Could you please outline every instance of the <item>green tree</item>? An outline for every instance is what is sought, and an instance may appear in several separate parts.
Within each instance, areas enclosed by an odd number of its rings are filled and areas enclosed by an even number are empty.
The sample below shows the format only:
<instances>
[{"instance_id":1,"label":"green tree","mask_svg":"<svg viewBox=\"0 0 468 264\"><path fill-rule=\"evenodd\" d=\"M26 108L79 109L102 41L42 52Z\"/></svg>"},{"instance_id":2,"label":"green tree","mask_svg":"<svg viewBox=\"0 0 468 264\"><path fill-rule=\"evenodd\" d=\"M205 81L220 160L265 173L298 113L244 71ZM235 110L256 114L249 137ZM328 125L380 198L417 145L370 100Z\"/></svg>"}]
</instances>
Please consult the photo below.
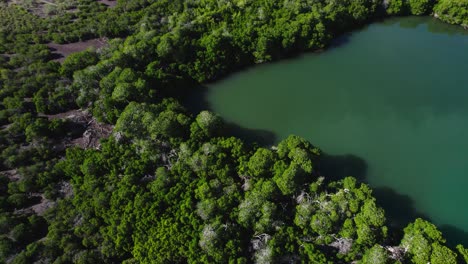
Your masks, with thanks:
<instances>
[{"instance_id":1,"label":"green tree","mask_svg":"<svg viewBox=\"0 0 468 264\"><path fill-rule=\"evenodd\" d=\"M441 232L432 224L422 219L418 218L415 222L408 225L404 230L404 236L401 242L401 246L405 248L405 250L411 254L413 263L426 263L430 261L441 261L441 259L447 257L447 261L451 261L454 255L452 251L442 245L445 241L442 236ZM439 263L443 262L436 262Z\"/></svg>"},{"instance_id":2,"label":"green tree","mask_svg":"<svg viewBox=\"0 0 468 264\"><path fill-rule=\"evenodd\" d=\"M460 254L460 255L463 259L464 261L468 263L468 250L461 245L460 244L456 246L456 248Z\"/></svg>"},{"instance_id":3,"label":"green tree","mask_svg":"<svg viewBox=\"0 0 468 264\"><path fill-rule=\"evenodd\" d=\"M299 165L293 163L280 175L275 175L274 180L281 191L285 195L291 195L299 191L300 188L305 181L307 174Z\"/></svg>"},{"instance_id":4,"label":"green tree","mask_svg":"<svg viewBox=\"0 0 468 264\"><path fill-rule=\"evenodd\" d=\"M434 12L437 17L442 20L448 23L461 25L466 27L468 24L468 1L464 0L439 0L434 8Z\"/></svg>"},{"instance_id":5,"label":"green tree","mask_svg":"<svg viewBox=\"0 0 468 264\"><path fill-rule=\"evenodd\" d=\"M202 111L197 115L196 119L196 123L206 135L211 137L216 135L221 132L219 131L222 129L223 123L222 119L217 115L211 112L207 111Z\"/></svg>"},{"instance_id":6,"label":"green tree","mask_svg":"<svg viewBox=\"0 0 468 264\"><path fill-rule=\"evenodd\" d=\"M275 156L273 152L271 150L263 148L258 148L254 154L250 157L247 167L248 165L248 172L253 176L270 176L267 174L271 174L271 171L275 161Z\"/></svg>"},{"instance_id":7,"label":"green tree","mask_svg":"<svg viewBox=\"0 0 468 264\"><path fill-rule=\"evenodd\" d=\"M457 260L457 254L455 253L450 249L445 246L441 245L438 243L433 243L432 246L432 251L430 259L430 263L435 264L454 264L458 263Z\"/></svg>"},{"instance_id":8,"label":"green tree","mask_svg":"<svg viewBox=\"0 0 468 264\"><path fill-rule=\"evenodd\" d=\"M424 15L429 13L432 12L432 8L434 4L433 0L409 0L409 5L411 13L411 14L416 15Z\"/></svg>"},{"instance_id":9,"label":"green tree","mask_svg":"<svg viewBox=\"0 0 468 264\"><path fill-rule=\"evenodd\" d=\"M380 245L374 245L374 246L366 251L362 259L359 263L366 264L384 264L391 263L387 250Z\"/></svg>"},{"instance_id":10,"label":"green tree","mask_svg":"<svg viewBox=\"0 0 468 264\"><path fill-rule=\"evenodd\" d=\"M6 262L6 260L13 252L14 254L14 249L15 247L13 241L12 241L6 236L0 236L0 262Z\"/></svg>"},{"instance_id":11,"label":"green tree","mask_svg":"<svg viewBox=\"0 0 468 264\"><path fill-rule=\"evenodd\" d=\"M69 78L72 78L75 71L81 70L89 66L94 65L98 62L98 54L95 52L91 50L86 50L79 52L73 53L70 55L66 57L61 66L60 71L61 74Z\"/></svg>"},{"instance_id":12,"label":"green tree","mask_svg":"<svg viewBox=\"0 0 468 264\"><path fill-rule=\"evenodd\" d=\"M386 12L390 15L403 15L407 13L408 12L407 10L408 8L406 0L389 0L388 3L388 7L387 5Z\"/></svg>"}]
</instances>

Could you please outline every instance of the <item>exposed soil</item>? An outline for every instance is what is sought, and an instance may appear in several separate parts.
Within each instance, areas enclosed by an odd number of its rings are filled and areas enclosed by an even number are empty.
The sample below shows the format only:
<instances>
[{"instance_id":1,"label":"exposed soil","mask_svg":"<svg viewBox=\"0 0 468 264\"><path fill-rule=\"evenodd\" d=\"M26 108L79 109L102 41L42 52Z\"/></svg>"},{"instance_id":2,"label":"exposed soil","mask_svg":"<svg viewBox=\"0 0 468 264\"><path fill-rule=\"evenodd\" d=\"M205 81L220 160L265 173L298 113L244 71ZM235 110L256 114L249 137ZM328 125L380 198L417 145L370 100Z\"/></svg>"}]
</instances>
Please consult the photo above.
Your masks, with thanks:
<instances>
[{"instance_id":1,"label":"exposed soil","mask_svg":"<svg viewBox=\"0 0 468 264\"><path fill-rule=\"evenodd\" d=\"M93 117L87 124L87 128L81 137L73 139L69 145L78 146L85 149L91 148L100 149L100 144L99 140L102 138L106 138L109 137L113 130L113 126L108 124L104 124L97 122Z\"/></svg>"},{"instance_id":2,"label":"exposed soil","mask_svg":"<svg viewBox=\"0 0 468 264\"><path fill-rule=\"evenodd\" d=\"M46 199L43 194L37 193L33 193L29 195L31 196L29 197L40 197L41 201L38 203L29 207L17 210L14 211L14 214L19 215L37 214L37 215L41 216L50 208L54 206L55 206L56 202Z\"/></svg>"},{"instance_id":3,"label":"exposed soil","mask_svg":"<svg viewBox=\"0 0 468 264\"><path fill-rule=\"evenodd\" d=\"M54 201L49 200L45 198L44 197L41 201L41 203L34 205L31 207L32 211L38 215L41 216L50 208L54 206L55 206L56 202Z\"/></svg>"},{"instance_id":4,"label":"exposed soil","mask_svg":"<svg viewBox=\"0 0 468 264\"><path fill-rule=\"evenodd\" d=\"M77 146L85 149L92 148L99 149L100 145L99 140L102 138L106 138L111 135L113 130L113 126L109 124L100 123L86 110L71 110L66 112L53 115L41 115L46 117L50 120L55 119L67 119L71 121L75 124L84 128L84 132L77 137L75 137L66 142L65 143L65 147L72 146Z\"/></svg>"},{"instance_id":5,"label":"exposed soil","mask_svg":"<svg viewBox=\"0 0 468 264\"><path fill-rule=\"evenodd\" d=\"M73 121L86 120L86 119L89 114L87 111L79 109L74 109L76 110L69 110L69 111L56 114L50 115L39 114L39 116L46 117L50 120L57 119L69 119ZM78 120L75 119L80 119Z\"/></svg>"},{"instance_id":6,"label":"exposed soil","mask_svg":"<svg viewBox=\"0 0 468 264\"><path fill-rule=\"evenodd\" d=\"M12 169L14 170L1 171L0 174L1 175L8 177L10 181L17 181L21 179L21 175L18 173L16 169Z\"/></svg>"},{"instance_id":7,"label":"exposed soil","mask_svg":"<svg viewBox=\"0 0 468 264\"><path fill-rule=\"evenodd\" d=\"M98 0L98 2L102 3L108 6L108 7L112 7L111 8L116 6L117 2L116 0Z\"/></svg>"},{"instance_id":8,"label":"exposed soil","mask_svg":"<svg viewBox=\"0 0 468 264\"><path fill-rule=\"evenodd\" d=\"M3 56L7 58L10 58L14 56L14 54L10 54L4 53L5 54L0 54L0 56Z\"/></svg>"},{"instance_id":9,"label":"exposed soil","mask_svg":"<svg viewBox=\"0 0 468 264\"><path fill-rule=\"evenodd\" d=\"M46 45L53 51L52 54L56 57L54 60L59 62L63 62L66 57L73 53L83 51L89 48L99 49L107 45L107 38L99 38L79 42L64 44L50 43Z\"/></svg>"}]
</instances>

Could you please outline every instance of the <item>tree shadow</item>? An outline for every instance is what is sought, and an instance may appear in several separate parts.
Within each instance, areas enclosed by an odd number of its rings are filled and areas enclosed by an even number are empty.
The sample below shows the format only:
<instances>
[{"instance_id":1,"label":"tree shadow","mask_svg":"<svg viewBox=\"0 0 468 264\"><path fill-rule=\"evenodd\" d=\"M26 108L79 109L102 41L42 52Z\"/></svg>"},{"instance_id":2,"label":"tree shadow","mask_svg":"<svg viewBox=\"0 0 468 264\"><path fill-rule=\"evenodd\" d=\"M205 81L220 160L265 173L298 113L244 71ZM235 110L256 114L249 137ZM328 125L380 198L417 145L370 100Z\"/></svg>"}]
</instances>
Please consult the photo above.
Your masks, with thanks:
<instances>
[{"instance_id":1,"label":"tree shadow","mask_svg":"<svg viewBox=\"0 0 468 264\"><path fill-rule=\"evenodd\" d=\"M207 95L209 91L207 87L203 85L199 85L192 88L184 93L180 93L180 94L177 98L181 101L183 106L190 112L195 115L204 110L212 111L212 106L211 108L210 103L207 98Z\"/></svg>"},{"instance_id":2,"label":"tree shadow","mask_svg":"<svg viewBox=\"0 0 468 264\"><path fill-rule=\"evenodd\" d=\"M367 172L367 163L361 158L357 156L351 154L343 155L331 155L322 153L318 166L320 174L331 180L339 180L344 178L348 176L352 176L361 181L365 181L366 176Z\"/></svg>"},{"instance_id":3,"label":"tree shadow","mask_svg":"<svg viewBox=\"0 0 468 264\"><path fill-rule=\"evenodd\" d=\"M277 139L276 134L270 131L266 130L258 129L254 129L243 127L235 123L229 122L225 122L225 131L223 134L226 136L233 136L241 139L245 142L249 144L257 144L261 146L270 146L276 143ZM191 114L195 116L200 112L206 110L213 111L212 107L207 99L208 87L199 85L201 86L194 87L190 92L185 94L180 98L184 106Z\"/></svg>"},{"instance_id":4,"label":"tree shadow","mask_svg":"<svg viewBox=\"0 0 468 264\"><path fill-rule=\"evenodd\" d=\"M414 201L410 196L399 193L393 189L388 187L372 187L373 195L376 199L378 205L385 210L385 214L387 219L387 224L390 228L389 239L393 243L399 243L404 235L403 229L409 224L413 222L418 218L425 219L431 221L429 217L415 208ZM359 157L354 155L336 155L322 154L317 168L320 174L324 176L330 181L334 181L342 179L348 176L353 176L360 182L367 182L367 165L366 161ZM447 245L453 248L458 244L468 245L468 232L451 225L437 226L447 240Z\"/></svg>"},{"instance_id":5,"label":"tree shadow","mask_svg":"<svg viewBox=\"0 0 468 264\"><path fill-rule=\"evenodd\" d=\"M468 232L452 225L443 225L438 228L442 233L443 235L447 240L447 245L453 248L457 246L458 244L462 244L464 247L468 247Z\"/></svg>"},{"instance_id":6,"label":"tree shadow","mask_svg":"<svg viewBox=\"0 0 468 264\"><path fill-rule=\"evenodd\" d=\"M332 40L330 44L326 49L326 51L329 51L334 49L339 48L349 43L353 32L346 32L348 33L343 33L343 34L336 37Z\"/></svg>"},{"instance_id":7,"label":"tree shadow","mask_svg":"<svg viewBox=\"0 0 468 264\"><path fill-rule=\"evenodd\" d=\"M399 228L403 228L413 221L417 218L421 218L428 219L428 217L421 213L417 211L414 205L414 201L407 195L399 194L394 190L388 187L378 187L373 189L374 196L377 200L378 205L385 209L387 217L391 220L390 223L391 226Z\"/></svg>"},{"instance_id":8,"label":"tree shadow","mask_svg":"<svg viewBox=\"0 0 468 264\"><path fill-rule=\"evenodd\" d=\"M86 130L86 124L72 121L71 120L65 123L65 129L63 130L67 131L67 132L66 136L71 138L74 139L81 137Z\"/></svg>"},{"instance_id":9,"label":"tree shadow","mask_svg":"<svg viewBox=\"0 0 468 264\"><path fill-rule=\"evenodd\" d=\"M50 52L49 59L52 60L60 60L66 58L62 55L64 54L59 53L57 49L52 47L49 47Z\"/></svg>"},{"instance_id":10,"label":"tree shadow","mask_svg":"<svg viewBox=\"0 0 468 264\"><path fill-rule=\"evenodd\" d=\"M270 146L274 144L277 140L276 134L272 132L267 130L246 128L238 125L234 123L226 123L226 127L227 135L236 137L241 139L248 144L257 144L261 146Z\"/></svg>"},{"instance_id":11,"label":"tree shadow","mask_svg":"<svg viewBox=\"0 0 468 264\"><path fill-rule=\"evenodd\" d=\"M387 224L392 232L390 234L390 239L398 243L402 239L404 234L403 230L409 223L413 222L418 218L428 219L428 217L422 213L417 211L414 205L414 201L409 196L398 193L394 190L388 187L373 187L373 195L376 199L378 205L385 210L385 214L387 219Z\"/></svg>"},{"instance_id":12,"label":"tree shadow","mask_svg":"<svg viewBox=\"0 0 468 264\"><path fill-rule=\"evenodd\" d=\"M415 221L415 219L420 218L430 221L432 220L426 215L420 212L415 208L413 199L406 195L400 194L388 187L378 187L373 189L373 196L377 199L377 204L384 209L388 220L388 225L392 231L389 238L396 242L401 241L404 235L403 230L407 225ZM452 248L459 244L466 246L468 246L468 232L452 225L443 225L437 227L438 229L447 240L447 245Z\"/></svg>"}]
</instances>

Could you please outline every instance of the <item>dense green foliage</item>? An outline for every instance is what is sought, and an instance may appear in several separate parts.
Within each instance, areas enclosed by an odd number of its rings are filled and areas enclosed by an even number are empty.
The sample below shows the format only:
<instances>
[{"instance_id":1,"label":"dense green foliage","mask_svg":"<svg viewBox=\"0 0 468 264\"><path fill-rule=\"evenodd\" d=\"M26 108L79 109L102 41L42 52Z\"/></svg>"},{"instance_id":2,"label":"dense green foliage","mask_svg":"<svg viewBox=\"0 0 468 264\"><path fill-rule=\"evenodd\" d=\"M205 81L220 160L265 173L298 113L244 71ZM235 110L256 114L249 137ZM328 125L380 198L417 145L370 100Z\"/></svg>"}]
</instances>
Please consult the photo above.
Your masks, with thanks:
<instances>
[{"instance_id":1,"label":"dense green foliage","mask_svg":"<svg viewBox=\"0 0 468 264\"><path fill-rule=\"evenodd\" d=\"M458 24L468 28L468 0L443 0L438 2L434 9L435 14L442 20L449 23L454 24Z\"/></svg>"},{"instance_id":2,"label":"dense green foliage","mask_svg":"<svg viewBox=\"0 0 468 264\"><path fill-rule=\"evenodd\" d=\"M443 0L436 2L425 0L355 1L303 0L281 1L228 0L224 1L122 0L111 8L93 0L57 1L47 3L36 1L0 2L0 233L0 263L32 263L36 261L59 263L252 263L309 263L335 263L357 261L364 263L453 263L468 258L467 250L458 245L458 253L447 247L439 231L429 222L419 219L407 227L401 240L398 231L387 228L384 212L377 204L370 188L351 177L332 181L333 175L321 175L320 168L323 156L319 150L303 139L293 136L273 147L259 147L230 136L230 131L219 116L208 111L191 114L175 99L204 82L215 80L241 67L278 59L300 52L325 48L333 37L387 14L430 14L434 11L442 20L456 24L467 25L467 1ZM76 42L98 37L110 39L103 49L91 48L72 54L59 63L47 44ZM95 119L113 126L112 134L105 132L108 127ZM110 136L98 143L99 138Z\"/></svg>"},{"instance_id":3,"label":"dense green foliage","mask_svg":"<svg viewBox=\"0 0 468 264\"><path fill-rule=\"evenodd\" d=\"M407 14L418 15L426 15L431 13L435 2L434 0L389 0L387 11L388 14L395 15L403 15Z\"/></svg>"},{"instance_id":4,"label":"dense green foliage","mask_svg":"<svg viewBox=\"0 0 468 264\"><path fill-rule=\"evenodd\" d=\"M393 0L388 0L386 3L386 12L391 15L426 15L431 14L440 19L448 23L461 25L466 28L468 27L468 1L464 0Z\"/></svg>"},{"instance_id":5,"label":"dense green foliage","mask_svg":"<svg viewBox=\"0 0 468 264\"><path fill-rule=\"evenodd\" d=\"M40 243L42 249L30 252L29 260L35 260L47 252L49 257L65 262L76 261L80 263L119 261L143 263L183 263L187 262L230 263L269 263L285 261L324 262L333 263L363 259L363 263L375 263L376 259L382 259L382 263L411 260L415 263L425 263L430 259L435 263L441 259L456 259L457 255L446 247L440 233L432 224L420 219L407 227L400 246L395 245L394 249L408 252L391 258L387 248L390 239L383 210L377 206L369 187L350 177L337 181L331 181L319 174L321 152L306 141L293 135L270 149L246 146L241 140L231 137L210 137L212 133L221 133L222 125L216 118L205 118L210 112L203 112L193 119L174 100L164 100L161 104L153 105L131 103L125 109L118 120L112 137L104 142L99 150L73 148L67 150L67 158L56 165L57 173L71 179L74 192L73 199L60 201L57 207L46 216L51 224L45 241Z\"/></svg>"}]
</instances>

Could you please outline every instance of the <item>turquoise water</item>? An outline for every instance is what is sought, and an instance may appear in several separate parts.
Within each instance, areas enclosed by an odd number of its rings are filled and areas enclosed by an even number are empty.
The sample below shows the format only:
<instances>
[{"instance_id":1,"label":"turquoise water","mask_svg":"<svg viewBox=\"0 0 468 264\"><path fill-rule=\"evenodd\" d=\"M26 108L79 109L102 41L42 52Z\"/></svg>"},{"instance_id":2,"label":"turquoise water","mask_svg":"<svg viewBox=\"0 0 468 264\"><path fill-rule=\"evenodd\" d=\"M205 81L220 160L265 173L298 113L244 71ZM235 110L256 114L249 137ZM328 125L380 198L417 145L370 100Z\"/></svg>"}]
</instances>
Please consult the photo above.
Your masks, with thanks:
<instances>
[{"instance_id":1,"label":"turquoise water","mask_svg":"<svg viewBox=\"0 0 468 264\"><path fill-rule=\"evenodd\" d=\"M459 27L448 25L431 18L408 17L388 20L374 24L339 39L333 47L322 53L308 54L290 60L258 66L236 74L209 86L206 96L210 108L227 120L248 129L272 131L278 141L292 134L302 136L331 155L351 154L363 160L367 169L359 172L365 181L375 188L377 197L395 223L404 224L421 214L436 223L446 234L452 242L465 242L464 235L468 230L468 135L468 32ZM346 174L358 173L350 170Z\"/></svg>"}]
</instances>

